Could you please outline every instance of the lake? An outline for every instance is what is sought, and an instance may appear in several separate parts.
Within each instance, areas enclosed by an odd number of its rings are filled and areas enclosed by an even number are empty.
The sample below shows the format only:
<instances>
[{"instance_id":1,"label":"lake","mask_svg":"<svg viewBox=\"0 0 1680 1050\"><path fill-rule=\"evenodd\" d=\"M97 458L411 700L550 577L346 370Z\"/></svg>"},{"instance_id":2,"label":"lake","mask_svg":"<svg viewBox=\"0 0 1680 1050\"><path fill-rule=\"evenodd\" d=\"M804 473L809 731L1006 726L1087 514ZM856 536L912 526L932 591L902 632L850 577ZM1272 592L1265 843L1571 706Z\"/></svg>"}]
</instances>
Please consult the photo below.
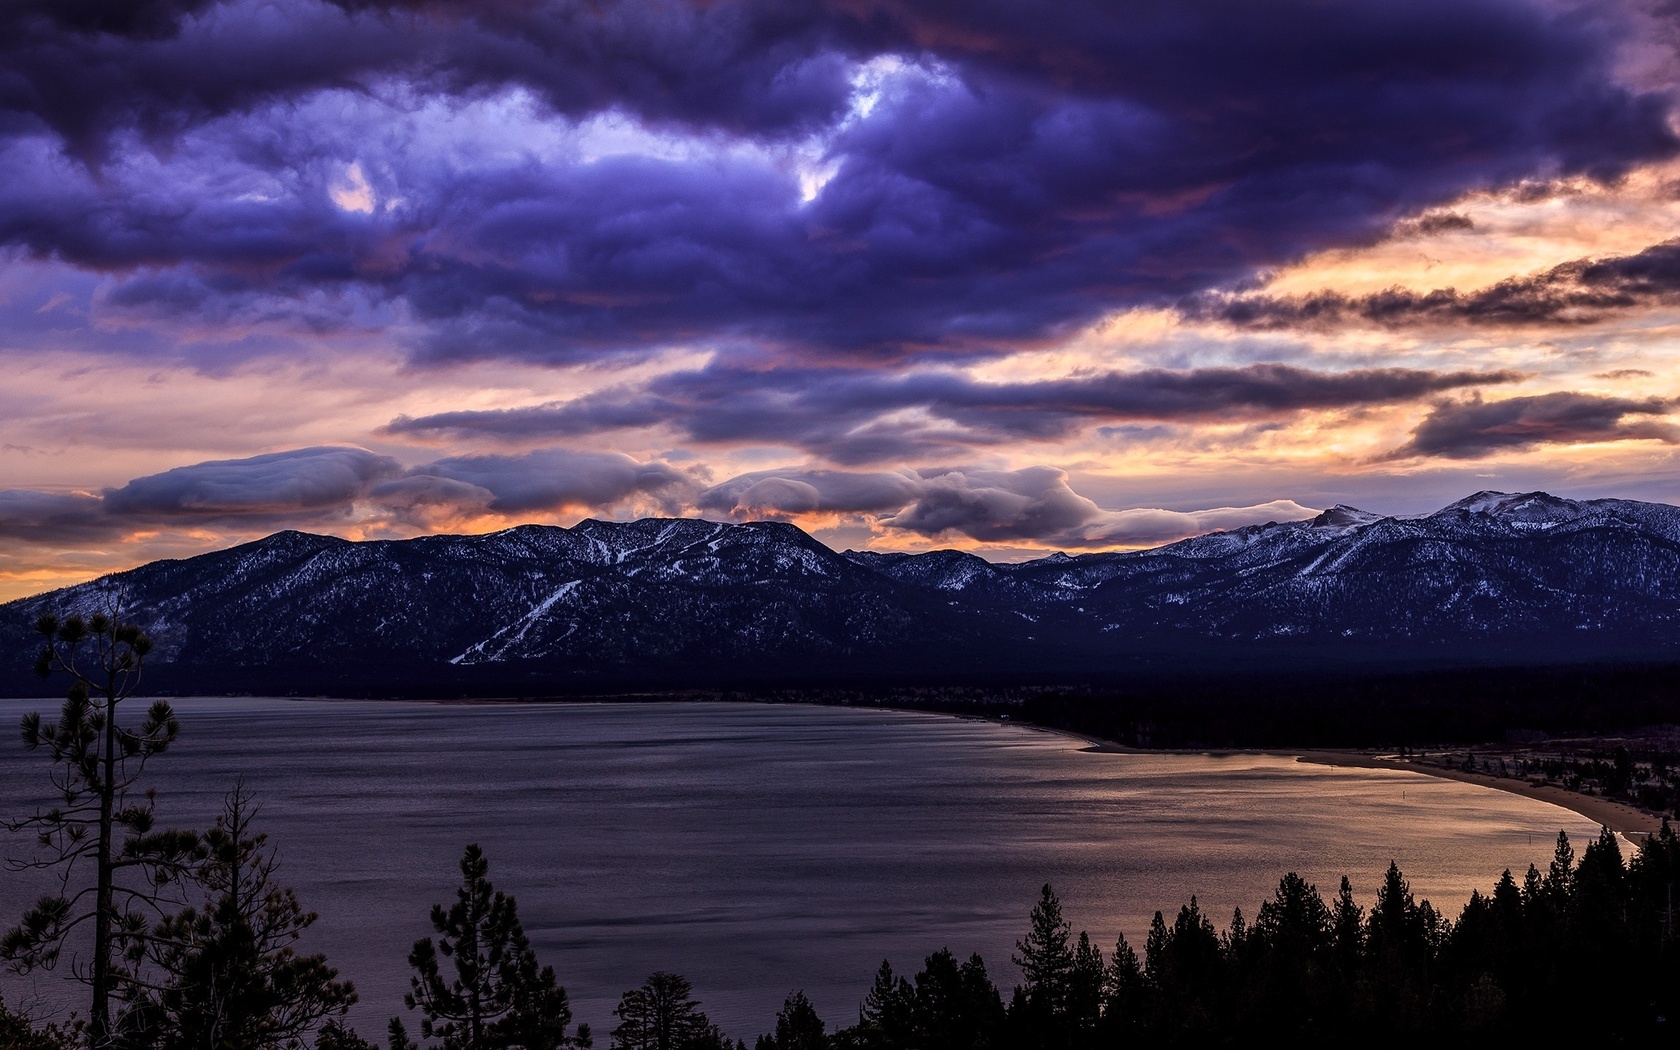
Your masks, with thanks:
<instances>
[{"instance_id":1,"label":"lake","mask_svg":"<svg viewBox=\"0 0 1680 1050\"><path fill-rule=\"evenodd\" d=\"M282 857L281 877L320 918L307 941L356 983L362 997L352 1020L378 1043L407 986L409 944L430 932L429 905L452 900L463 846L482 843L496 887L517 897L524 928L604 1047L618 996L657 968L686 974L711 1018L751 1045L790 990L804 989L832 1027L851 1023L883 956L908 975L936 948L981 953L1006 996L1019 975L1008 959L1043 882L1054 884L1069 919L1108 952L1122 931L1139 951L1154 910L1173 912L1194 893L1222 926L1236 905L1251 919L1284 872L1296 870L1332 897L1344 872L1367 907L1391 858L1399 862L1415 891L1454 918L1472 888L1490 889L1502 869L1547 863L1560 828L1582 849L1597 828L1568 810L1498 791L1402 771L1330 768L1279 755L1110 754L1087 751L1082 741L1029 728L919 713L759 704L487 705L196 698L176 702L182 738L148 770L163 824L205 826L235 778L242 775L262 806L258 822ZM17 818L45 800L46 756L24 752L10 728L0 749L0 815ZM61 979L0 974L6 1002L45 1011L65 997ZM0 874L0 923L9 924L41 889L29 876ZM32 709L52 716L56 702L0 701L0 728ZM28 850L25 834L2 842L9 857Z\"/></svg>"}]
</instances>

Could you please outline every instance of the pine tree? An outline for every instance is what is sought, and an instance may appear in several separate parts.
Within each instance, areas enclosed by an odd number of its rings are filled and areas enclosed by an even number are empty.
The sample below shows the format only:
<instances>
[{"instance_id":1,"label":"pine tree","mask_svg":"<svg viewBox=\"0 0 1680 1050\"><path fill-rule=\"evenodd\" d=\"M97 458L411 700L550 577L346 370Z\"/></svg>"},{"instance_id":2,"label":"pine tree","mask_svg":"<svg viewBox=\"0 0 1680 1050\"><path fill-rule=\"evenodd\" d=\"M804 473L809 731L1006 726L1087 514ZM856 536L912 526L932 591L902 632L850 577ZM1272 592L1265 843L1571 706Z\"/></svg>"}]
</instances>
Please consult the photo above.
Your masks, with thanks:
<instances>
[{"instance_id":1,"label":"pine tree","mask_svg":"<svg viewBox=\"0 0 1680 1050\"><path fill-rule=\"evenodd\" d=\"M1289 965L1300 966L1330 942L1334 932L1334 917L1315 887L1291 871L1281 880L1273 898L1260 906L1252 934Z\"/></svg>"},{"instance_id":2,"label":"pine tree","mask_svg":"<svg viewBox=\"0 0 1680 1050\"><path fill-rule=\"evenodd\" d=\"M1030 926L1026 937L1017 942L1017 953L1012 959L1021 969L1025 980L1023 988L1028 1004L1045 1018L1060 1019L1067 1014L1075 963L1074 951L1070 944L1071 926L1063 917L1059 900L1049 884L1044 884L1040 901L1034 906L1029 919Z\"/></svg>"},{"instance_id":3,"label":"pine tree","mask_svg":"<svg viewBox=\"0 0 1680 1050\"><path fill-rule=\"evenodd\" d=\"M1157 990L1163 990L1169 978L1167 954L1169 946L1170 936L1161 911L1157 910L1154 914L1146 939L1144 962L1144 973L1150 984Z\"/></svg>"},{"instance_id":4,"label":"pine tree","mask_svg":"<svg viewBox=\"0 0 1680 1050\"><path fill-rule=\"evenodd\" d=\"M1100 950L1091 943L1086 933L1081 931L1075 946L1073 963L1069 983L1068 1014L1072 1028L1077 1032L1089 1032L1097 1027L1101 1014L1106 967Z\"/></svg>"},{"instance_id":5,"label":"pine tree","mask_svg":"<svg viewBox=\"0 0 1680 1050\"><path fill-rule=\"evenodd\" d=\"M1159 912L1151 926L1145 954L1145 970L1158 1005L1175 1024L1187 1031L1205 1032L1213 1022L1215 1013L1223 1004L1221 939L1199 906L1198 898L1193 895L1187 905L1182 906L1171 926L1166 926Z\"/></svg>"},{"instance_id":6,"label":"pine tree","mask_svg":"<svg viewBox=\"0 0 1680 1050\"><path fill-rule=\"evenodd\" d=\"M488 863L479 845L468 845L460 865L462 880L454 906L434 905L430 919L439 937L417 940L408 958L414 972L405 1005L422 1012L421 1037L441 1039L443 1050L558 1050L562 1047L589 1047L588 1026L579 1026L576 1036L567 1035L571 1013L564 989L558 986L552 967L540 967L519 921L515 899L494 890L487 877ZM414 1046L399 1018L392 1018L390 1040L393 1050ZM441 959L453 960L453 978L444 976Z\"/></svg>"},{"instance_id":7,"label":"pine tree","mask_svg":"<svg viewBox=\"0 0 1680 1050\"><path fill-rule=\"evenodd\" d=\"M857 1035L864 1046L881 1050L891 1050L908 1046L914 1035L916 991L907 980L894 974L889 961L884 958L860 1010Z\"/></svg>"},{"instance_id":8,"label":"pine tree","mask_svg":"<svg viewBox=\"0 0 1680 1050\"><path fill-rule=\"evenodd\" d=\"M988 976L983 960L977 953L961 964L947 948L927 956L923 969L915 975L912 1028L901 1044L920 1050L973 1050L997 1044L1006 1014L999 993Z\"/></svg>"},{"instance_id":9,"label":"pine tree","mask_svg":"<svg viewBox=\"0 0 1680 1050\"><path fill-rule=\"evenodd\" d=\"M202 857L192 875L205 894L201 909L190 907L157 923L145 941L145 954L163 976L161 985L137 990L118 1025L130 1046L164 1043L171 1047L256 1050L287 1050L304 1046L304 1036L326 1018L343 1014L357 999L352 984L338 980L322 954L299 956L293 946L317 916L302 909L294 893L273 881L277 863L264 834L252 831L256 810L241 781L226 797L222 814L203 838Z\"/></svg>"},{"instance_id":10,"label":"pine tree","mask_svg":"<svg viewBox=\"0 0 1680 1050\"><path fill-rule=\"evenodd\" d=\"M1367 920L1366 937L1374 980L1370 987L1379 1022L1392 1031L1409 1031L1422 1024L1427 1006L1429 977L1427 972L1439 926L1433 907L1418 905L1397 863L1392 860Z\"/></svg>"},{"instance_id":11,"label":"pine tree","mask_svg":"<svg viewBox=\"0 0 1680 1050\"><path fill-rule=\"evenodd\" d=\"M1387 955L1410 956L1422 942L1422 932L1417 904L1396 862L1391 861L1368 921L1367 935L1373 954L1379 956Z\"/></svg>"},{"instance_id":12,"label":"pine tree","mask_svg":"<svg viewBox=\"0 0 1680 1050\"><path fill-rule=\"evenodd\" d=\"M1549 865L1544 882L1545 890L1551 897L1560 914L1567 909L1564 907L1573 887L1574 875L1574 851L1565 832L1560 830L1554 852L1554 857Z\"/></svg>"},{"instance_id":13,"label":"pine tree","mask_svg":"<svg viewBox=\"0 0 1680 1050\"><path fill-rule=\"evenodd\" d=\"M829 1042L826 1032L826 1026L803 991L796 991L787 997L777 1017L773 1034L759 1036L754 1050L828 1050Z\"/></svg>"},{"instance_id":14,"label":"pine tree","mask_svg":"<svg viewBox=\"0 0 1680 1050\"><path fill-rule=\"evenodd\" d=\"M658 970L649 976L642 987L624 993L614 1013L621 1021L611 1034L611 1050L693 1050L697 1047L717 1044L721 1039L713 1036L713 1027L692 996L692 985L680 975Z\"/></svg>"},{"instance_id":15,"label":"pine tree","mask_svg":"<svg viewBox=\"0 0 1680 1050\"><path fill-rule=\"evenodd\" d=\"M1136 1030L1144 1020L1146 985L1139 957L1122 934L1118 939L1105 974L1103 1022L1106 1030L1116 1033L1128 1033Z\"/></svg>"},{"instance_id":16,"label":"pine tree","mask_svg":"<svg viewBox=\"0 0 1680 1050\"><path fill-rule=\"evenodd\" d=\"M44 722L36 712L22 718L22 736L28 750L46 749L54 766L50 779L62 804L5 826L34 832L41 853L23 866L60 869L65 879L65 892L40 899L0 941L0 956L21 971L56 966L73 932L91 921L92 964L73 968L90 985L89 1044L95 1050L111 1045L113 1001L123 987L135 987L136 977L124 963L143 942L153 915L170 900L166 892L185 872L197 839L192 833L157 829L151 793L137 790L148 761L174 743L180 727L168 702L153 701L139 727L121 725L118 708L137 690L152 641L134 624L124 623L114 611L79 617L40 616L35 627L44 640L34 668L43 677L62 672L72 680L57 722ZM92 876L92 885L73 885L84 871Z\"/></svg>"},{"instance_id":17,"label":"pine tree","mask_svg":"<svg viewBox=\"0 0 1680 1050\"><path fill-rule=\"evenodd\" d=\"M1221 935L1220 942L1222 951L1234 960L1240 959L1246 955L1251 942L1251 932L1240 906L1234 908L1232 918L1226 933Z\"/></svg>"}]
</instances>

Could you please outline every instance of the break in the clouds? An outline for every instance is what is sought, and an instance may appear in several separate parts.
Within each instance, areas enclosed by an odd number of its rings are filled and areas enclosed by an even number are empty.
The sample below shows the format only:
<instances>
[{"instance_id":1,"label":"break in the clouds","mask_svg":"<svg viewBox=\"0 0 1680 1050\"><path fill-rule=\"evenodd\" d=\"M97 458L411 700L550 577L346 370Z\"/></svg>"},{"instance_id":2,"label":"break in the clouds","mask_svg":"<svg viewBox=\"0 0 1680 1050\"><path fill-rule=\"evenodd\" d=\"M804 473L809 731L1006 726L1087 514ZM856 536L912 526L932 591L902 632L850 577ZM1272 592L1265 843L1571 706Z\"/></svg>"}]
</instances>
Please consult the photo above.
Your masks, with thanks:
<instances>
[{"instance_id":1,"label":"break in the clouds","mask_svg":"<svg viewBox=\"0 0 1680 1050\"><path fill-rule=\"evenodd\" d=\"M928 352L984 354L1021 341L1054 338L1123 305L1192 293L1321 248L1369 239L1406 214L1484 186L1537 175L1608 177L1675 151L1664 98L1615 80L1617 46L1628 27L1610 8L1564 10L1516 0L1393 0L1327 5L1308 0L1021 4L642 0L617 4L255 1L142 4L137 13L92 1L8 5L0 31L7 75L0 83L0 241L123 280L103 308L191 319L302 312L320 295L395 305L410 349L430 362L509 355L561 362L676 343L742 341L787 352L888 358Z\"/></svg>"},{"instance_id":2,"label":"break in the clouds","mask_svg":"<svg viewBox=\"0 0 1680 1050\"><path fill-rule=\"evenodd\" d=\"M1366 324L1392 327L1423 324L1439 325L1582 326L1602 320L1606 315L1680 302L1680 241L1670 239L1630 255L1574 260L1535 274L1509 278L1485 288L1462 292L1452 288L1418 291L1398 287L1357 297L1331 291L1291 297L1275 297L1260 293L1202 293L1180 303L1184 315L1199 320L1214 320L1257 329L1311 328Z\"/></svg>"},{"instance_id":3,"label":"break in the clouds","mask_svg":"<svg viewBox=\"0 0 1680 1050\"><path fill-rule=\"evenodd\" d=\"M1479 399L1462 402L1445 401L1435 406L1414 431L1411 440L1389 454L1387 458L1440 457L1466 460L1502 451L1552 444L1576 444L1634 440L1648 440L1680 445L1680 428L1662 418L1673 410L1673 403L1660 398L1632 399L1563 392L1487 402Z\"/></svg>"},{"instance_id":4,"label":"break in the clouds","mask_svg":"<svg viewBox=\"0 0 1680 1050\"><path fill-rule=\"evenodd\" d=\"M642 388L612 389L567 403L482 411L458 411L394 420L388 430L398 434L454 433L510 440L572 438L631 428L666 427L695 443L762 443L787 445L838 463L855 464L959 454L969 449L1027 439L1051 439L1103 422L1270 418L1310 409L1341 409L1411 400L1447 390L1512 382L1522 377L1513 371L1445 372L1392 368L1331 373L1272 363L1240 367L1110 373L1038 382L979 382L956 372L913 372L896 376L871 370L754 369L727 365L659 376ZM916 410L916 419L903 419L905 410Z\"/></svg>"}]
</instances>

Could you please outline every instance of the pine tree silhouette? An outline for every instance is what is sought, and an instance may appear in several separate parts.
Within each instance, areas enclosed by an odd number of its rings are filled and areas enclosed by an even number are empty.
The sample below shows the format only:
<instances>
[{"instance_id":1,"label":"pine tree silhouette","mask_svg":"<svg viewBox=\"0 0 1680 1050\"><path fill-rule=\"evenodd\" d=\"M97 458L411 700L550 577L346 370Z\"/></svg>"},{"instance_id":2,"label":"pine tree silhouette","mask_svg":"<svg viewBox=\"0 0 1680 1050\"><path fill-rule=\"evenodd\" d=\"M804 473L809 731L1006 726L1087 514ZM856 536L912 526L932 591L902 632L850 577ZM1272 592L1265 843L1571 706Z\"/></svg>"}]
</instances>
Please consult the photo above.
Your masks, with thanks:
<instances>
[{"instance_id":1,"label":"pine tree silhouette","mask_svg":"<svg viewBox=\"0 0 1680 1050\"><path fill-rule=\"evenodd\" d=\"M567 1035L571 1012L564 989L558 985L552 967L540 967L519 921L515 898L494 890L487 876L489 865L480 846L469 844L460 863L462 882L453 906L434 905L430 919L439 938L425 937L415 942L408 959L414 971L405 1004L422 1012L421 1036L441 1040L443 1050L558 1050L563 1047L587 1048L592 1044L587 1026L580 1025L575 1035ZM390 1028L391 1050L405 1050L413 1046L400 1019L393 1017ZM444 974L444 959L452 962L453 977Z\"/></svg>"}]
</instances>

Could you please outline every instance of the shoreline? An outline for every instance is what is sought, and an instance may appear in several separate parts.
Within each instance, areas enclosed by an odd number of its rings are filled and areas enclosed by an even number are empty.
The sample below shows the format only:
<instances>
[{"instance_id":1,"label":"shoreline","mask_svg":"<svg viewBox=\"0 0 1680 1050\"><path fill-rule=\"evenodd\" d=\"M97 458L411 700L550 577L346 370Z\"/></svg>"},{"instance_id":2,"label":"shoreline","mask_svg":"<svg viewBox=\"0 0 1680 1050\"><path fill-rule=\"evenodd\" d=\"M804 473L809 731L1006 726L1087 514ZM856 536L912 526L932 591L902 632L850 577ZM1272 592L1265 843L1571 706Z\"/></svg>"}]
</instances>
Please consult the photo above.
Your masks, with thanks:
<instances>
[{"instance_id":1,"label":"shoreline","mask_svg":"<svg viewBox=\"0 0 1680 1050\"><path fill-rule=\"evenodd\" d=\"M1354 751L1259 748L1218 749L1138 748L1081 733L998 716L949 712L936 712L949 717L1047 733L1076 742L1087 752L1121 754L1279 755L1293 757L1296 761L1328 766L1405 771L1499 790L1565 808L1622 836L1633 844L1660 830L1663 818L1629 804L1552 785L1420 763L1391 756ZM557 702L552 699L475 699L456 698L407 701L448 705L495 703L529 704ZM558 700L562 703L603 703L601 697ZM327 701L347 698L313 697L281 697L278 699ZM917 713L930 713L919 709L897 709ZM30 698L3 698L28 702Z\"/></svg>"},{"instance_id":2,"label":"shoreline","mask_svg":"<svg viewBox=\"0 0 1680 1050\"><path fill-rule=\"evenodd\" d=\"M1356 752L1320 751L1295 752L1298 761L1333 766L1407 771L1486 787L1549 803L1574 812L1634 842L1660 830L1662 818L1622 802L1573 791L1554 785L1537 785L1518 779L1464 771Z\"/></svg>"},{"instance_id":3,"label":"shoreline","mask_svg":"<svg viewBox=\"0 0 1680 1050\"><path fill-rule=\"evenodd\" d=\"M1537 785L1521 780L1418 763L1394 757L1351 751L1317 750L1295 750L1284 748L1226 749L1149 749L1132 747L1075 732L1013 721L997 723L1033 729L1080 742L1088 752L1120 754L1198 754L1221 755L1266 754L1291 756L1298 762L1352 768L1396 770L1481 786L1552 804L1576 813L1637 845L1645 837L1659 832L1663 818L1625 803L1552 785Z\"/></svg>"}]
</instances>

